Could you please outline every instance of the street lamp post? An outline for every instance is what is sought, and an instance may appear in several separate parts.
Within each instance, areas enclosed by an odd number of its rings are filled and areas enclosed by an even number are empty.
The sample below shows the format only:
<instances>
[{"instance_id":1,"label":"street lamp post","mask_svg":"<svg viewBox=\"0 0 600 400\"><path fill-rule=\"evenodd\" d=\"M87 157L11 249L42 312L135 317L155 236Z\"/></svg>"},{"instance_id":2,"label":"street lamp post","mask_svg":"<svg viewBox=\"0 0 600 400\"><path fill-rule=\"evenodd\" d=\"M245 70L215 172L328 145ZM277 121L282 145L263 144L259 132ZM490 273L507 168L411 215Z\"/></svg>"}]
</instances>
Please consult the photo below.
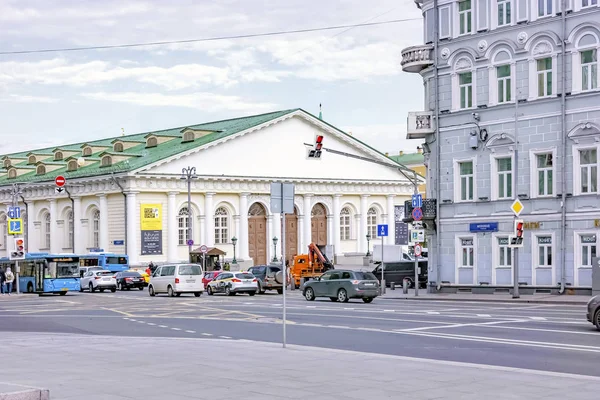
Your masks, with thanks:
<instances>
[{"instance_id":1,"label":"street lamp post","mask_svg":"<svg viewBox=\"0 0 600 400\"><path fill-rule=\"evenodd\" d=\"M274 252L274 256L272 261L274 262L278 262L277 253L277 247L278 239L277 237L273 237Z\"/></svg>"},{"instance_id":2,"label":"street lamp post","mask_svg":"<svg viewBox=\"0 0 600 400\"><path fill-rule=\"evenodd\" d=\"M371 237L370 233L367 233L366 237L367 241L367 251L366 256L370 256L371 255L370 252L370 243Z\"/></svg>"},{"instance_id":3,"label":"street lamp post","mask_svg":"<svg viewBox=\"0 0 600 400\"><path fill-rule=\"evenodd\" d=\"M231 241L233 245L233 257L232 264L237 264L236 255L236 244L238 239L234 236L231 240Z\"/></svg>"},{"instance_id":4,"label":"street lamp post","mask_svg":"<svg viewBox=\"0 0 600 400\"><path fill-rule=\"evenodd\" d=\"M187 205L187 232L188 256L188 260L190 252L191 254L193 243L192 239L192 235L191 204L191 180L197 178L196 171L196 167L188 167L182 169L182 175L181 179L187 180L187 192L188 196Z\"/></svg>"}]
</instances>

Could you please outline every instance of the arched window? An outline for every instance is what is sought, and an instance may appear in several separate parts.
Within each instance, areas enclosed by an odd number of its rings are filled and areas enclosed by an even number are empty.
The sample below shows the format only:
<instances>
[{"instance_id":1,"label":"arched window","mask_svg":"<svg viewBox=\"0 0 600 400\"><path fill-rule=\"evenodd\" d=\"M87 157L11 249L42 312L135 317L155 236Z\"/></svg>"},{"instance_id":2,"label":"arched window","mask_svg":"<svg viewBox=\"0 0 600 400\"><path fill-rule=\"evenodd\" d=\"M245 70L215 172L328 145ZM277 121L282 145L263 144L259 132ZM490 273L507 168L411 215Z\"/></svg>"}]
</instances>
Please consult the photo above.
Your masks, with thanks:
<instances>
[{"instance_id":1,"label":"arched window","mask_svg":"<svg viewBox=\"0 0 600 400\"><path fill-rule=\"evenodd\" d=\"M85 147L83 150L82 155L85 156L91 156L92 154L92 148L90 147Z\"/></svg>"},{"instance_id":2,"label":"arched window","mask_svg":"<svg viewBox=\"0 0 600 400\"><path fill-rule=\"evenodd\" d=\"M124 148L123 143L119 142L118 142L113 145L113 150L116 152L123 152Z\"/></svg>"},{"instance_id":3,"label":"arched window","mask_svg":"<svg viewBox=\"0 0 600 400\"><path fill-rule=\"evenodd\" d=\"M95 248L99 248L99 240L100 226L99 228L100 220L100 214L99 210L95 210L93 213L92 224L92 247Z\"/></svg>"},{"instance_id":4,"label":"arched window","mask_svg":"<svg viewBox=\"0 0 600 400\"><path fill-rule=\"evenodd\" d=\"M58 150L55 154L54 160L57 161L63 160L63 153L59 151Z\"/></svg>"},{"instance_id":5,"label":"arched window","mask_svg":"<svg viewBox=\"0 0 600 400\"><path fill-rule=\"evenodd\" d=\"M4 162L4 168L7 168L11 166L11 161L10 159L6 159Z\"/></svg>"},{"instance_id":6,"label":"arched window","mask_svg":"<svg viewBox=\"0 0 600 400\"><path fill-rule=\"evenodd\" d=\"M370 235L372 239L377 237L377 213L376 208L372 207L368 210L367 217L367 231Z\"/></svg>"},{"instance_id":7,"label":"arched window","mask_svg":"<svg viewBox=\"0 0 600 400\"><path fill-rule=\"evenodd\" d=\"M6 247L6 235L4 235L4 231L5 232L7 232L7 218L6 214L2 213L1 215L0 213L0 229L3 233L3 234L0 235L0 249L5 249Z\"/></svg>"},{"instance_id":8,"label":"arched window","mask_svg":"<svg viewBox=\"0 0 600 400\"><path fill-rule=\"evenodd\" d=\"M158 145L158 141L156 137L150 137L147 139L146 146L147 148L154 147L155 147Z\"/></svg>"},{"instance_id":9,"label":"arched window","mask_svg":"<svg viewBox=\"0 0 600 400\"><path fill-rule=\"evenodd\" d=\"M341 240L351 240L351 212L348 207L344 207L340 213L340 236Z\"/></svg>"},{"instance_id":10,"label":"arched window","mask_svg":"<svg viewBox=\"0 0 600 400\"><path fill-rule=\"evenodd\" d=\"M594 31L585 31L574 41L576 49L572 54L572 66L573 93L597 90L600 83L598 72L599 67L600 39Z\"/></svg>"},{"instance_id":11,"label":"arched window","mask_svg":"<svg viewBox=\"0 0 600 400\"><path fill-rule=\"evenodd\" d=\"M452 107L453 110L469 109L477 106L476 102L476 90L473 89L476 87L476 71L470 58L468 57L460 57L454 64L454 68L455 74L452 75L452 84L453 88Z\"/></svg>"},{"instance_id":12,"label":"arched window","mask_svg":"<svg viewBox=\"0 0 600 400\"><path fill-rule=\"evenodd\" d=\"M229 215L227 210L223 207L219 207L215 212L214 222L215 226L215 244L224 244L228 243L229 231Z\"/></svg>"},{"instance_id":13,"label":"arched window","mask_svg":"<svg viewBox=\"0 0 600 400\"><path fill-rule=\"evenodd\" d=\"M74 212L70 211L67 214L67 244L66 248L73 248L74 240L73 242L74 236L74 218L73 213Z\"/></svg>"},{"instance_id":14,"label":"arched window","mask_svg":"<svg viewBox=\"0 0 600 400\"><path fill-rule=\"evenodd\" d=\"M39 165L38 167L37 165L36 171L37 175L42 175L46 173L46 167L43 165Z\"/></svg>"},{"instance_id":15,"label":"arched window","mask_svg":"<svg viewBox=\"0 0 600 400\"><path fill-rule=\"evenodd\" d=\"M44 221L43 228L43 237L42 235L43 241L43 248L46 249L50 249L51 241L51 218L50 213L45 213L43 221Z\"/></svg>"},{"instance_id":16,"label":"arched window","mask_svg":"<svg viewBox=\"0 0 600 400\"><path fill-rule=\"evenodd\" d=\"M189 142L194 141L195 137L194 132L187 131L189 132L185 132L183 138L183 142Z\"/></svg>"},{"instance_id":17,"label":"arched window","mask_svg":"<svg viewBox=\"0 0 600 400\"><path fill-rule=\"evenodd\" d=\"M180 209L178 216L178 239L179 245L187 245L187 240L191 238L188 232L189 223L192 216L190 214L190 219L188 219L188 207L184 207Z\"/></svg>"},{"instance_id":18,"label":"arched window","mask_svg":"<svg viewBox=\"0 0 600 400\"><path fill-rule=\"evenodd\" d=\"M112 157L108 156L104 156L102 159L101 164L102 167L107 167L112 165Z\"/></svg>"},{"instance_id":19,"label":"arched window","mask_svg":"<svg viewBox=\"0 0 600 400\"><path fill-rule=\"evenodd\" d=\"M76 160L72 160L68 162L67 167L67 171L69 172L76 171L77 169L77 162Z\"/></svg>"},{"instance_id":20,"label":"arched window","mask_svg":"<svg viewBox=\"0 0 600 400\"><path fill-rule=\"evenodd\" d=\"M35 164L36 162L36 157L32 155L28 157L28 164Z\"/></svg>"},{"instance_id":21,"label":"arched window","mask_svg":"<svg viewBox=\"0 0 600 400\"><path fill-rule=\"evenodd\" d=\"M15 169L10 169L8 172L8 177L9 179L13 179L17 177L17 170Z\"/></svg>"}]
</instances>

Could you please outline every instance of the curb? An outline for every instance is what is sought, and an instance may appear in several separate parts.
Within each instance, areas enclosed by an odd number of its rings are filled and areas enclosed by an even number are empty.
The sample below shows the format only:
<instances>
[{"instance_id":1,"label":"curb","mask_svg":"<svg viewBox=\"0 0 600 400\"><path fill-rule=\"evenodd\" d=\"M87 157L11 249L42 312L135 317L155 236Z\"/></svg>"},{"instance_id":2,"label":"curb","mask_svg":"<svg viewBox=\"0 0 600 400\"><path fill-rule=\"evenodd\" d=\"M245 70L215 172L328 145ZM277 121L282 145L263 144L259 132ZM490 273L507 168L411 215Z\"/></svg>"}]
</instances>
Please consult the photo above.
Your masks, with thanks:
<instances>
[{"instance_id":1,"label":"curb","mask_svg":"<svg viewBox=\"0 0 600 400\"><path fill-rule=\"evenodd\" d=\"M378 297L382 299L397 300L419 300L442 301L467 302L479 302L502 303L520 303L543 304L573 305L580 305L584 306L587 305L587 301L570 301L558 300L516 299L481 299L449 298L420 297L387 297L383 296Z\"/></svg>"},{"instance_id":2,"label":"curb","mask_svg":"<svg viewBox=\"0 0 600 400\"><path fill-rule=\"evenodd\" d=\"M49 400L50 398L49 390L43 389L31 389L29 390L24 390L5 393L0 393L0 400Z\"/></svg>"}]
</instances>

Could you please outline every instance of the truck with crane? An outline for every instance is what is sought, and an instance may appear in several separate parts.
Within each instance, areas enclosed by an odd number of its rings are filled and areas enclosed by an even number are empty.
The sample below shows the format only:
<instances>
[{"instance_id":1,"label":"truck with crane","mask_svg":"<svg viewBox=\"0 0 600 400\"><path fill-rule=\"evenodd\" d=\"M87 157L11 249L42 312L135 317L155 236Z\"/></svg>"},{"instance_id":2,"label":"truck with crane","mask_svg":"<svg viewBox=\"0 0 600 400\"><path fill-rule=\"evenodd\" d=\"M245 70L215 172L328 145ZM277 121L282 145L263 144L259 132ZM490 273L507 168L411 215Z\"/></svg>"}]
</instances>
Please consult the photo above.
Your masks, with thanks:
<instances>
[{"instance_id":1,"label":"truck with crane","mask_svg":"<svg viewBox=\"0 0 600 400\"><path fill-rule=\"evenodd\" d=\"M315 243L311 243L308 247L308 253L294 256L289 271L291 278L291 282L295 288L299 288L303 278L307 280L316 278L329 270L334 268L333 264Z\"/></svg>"}]
</instances>

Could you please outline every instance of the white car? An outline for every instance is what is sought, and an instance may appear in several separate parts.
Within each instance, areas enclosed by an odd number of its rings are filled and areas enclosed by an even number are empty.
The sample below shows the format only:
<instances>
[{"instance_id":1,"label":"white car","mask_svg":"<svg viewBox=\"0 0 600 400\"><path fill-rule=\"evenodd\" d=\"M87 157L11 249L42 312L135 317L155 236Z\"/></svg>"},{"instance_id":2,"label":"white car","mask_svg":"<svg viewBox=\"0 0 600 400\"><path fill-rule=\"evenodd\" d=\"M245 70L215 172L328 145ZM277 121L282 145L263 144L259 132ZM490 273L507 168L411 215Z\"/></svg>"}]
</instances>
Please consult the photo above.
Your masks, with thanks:
<instances>
[{"instance_id":1,"label":"white car","mask_svg":"<svg viewBox=\"0 0 600 400\"><path fill-rule=\"evenodd\" d=\"M158 267L152 275L148 287L149 295L154 296L161 293L166 293L170 297L179 296L183 293L193 293L196 297L200 297L205 288L202 280L203 274L201 266L194 264L172 264Z\"/></svg>"},{"instance_id":2,"label":"white car","mask_svg":"<svg viewBox=\"0 0 600 400\"><path fill-rule=\"evenodd\" d=\"M112 292L116 292L117 285L115 277L113 272L105 270L88 270L80 279L80 293L87 289L91 292L98 290L103 293L105 290L109 290Z\"/></svg>"},{"instance_id":3,"label":"white car","mask_svg":"<svg viewBox=\"0 0 600 400\"><path fill-rule=\"evenodd\" d=\"M207 288L207 292L210 296L216 293L224 293L227 295L232 296L238 293L246 293L253 297L258 290L258 279L251 273L242 271L237 272L224 271L208 284Z\"/></svg>"}]
</instances>

